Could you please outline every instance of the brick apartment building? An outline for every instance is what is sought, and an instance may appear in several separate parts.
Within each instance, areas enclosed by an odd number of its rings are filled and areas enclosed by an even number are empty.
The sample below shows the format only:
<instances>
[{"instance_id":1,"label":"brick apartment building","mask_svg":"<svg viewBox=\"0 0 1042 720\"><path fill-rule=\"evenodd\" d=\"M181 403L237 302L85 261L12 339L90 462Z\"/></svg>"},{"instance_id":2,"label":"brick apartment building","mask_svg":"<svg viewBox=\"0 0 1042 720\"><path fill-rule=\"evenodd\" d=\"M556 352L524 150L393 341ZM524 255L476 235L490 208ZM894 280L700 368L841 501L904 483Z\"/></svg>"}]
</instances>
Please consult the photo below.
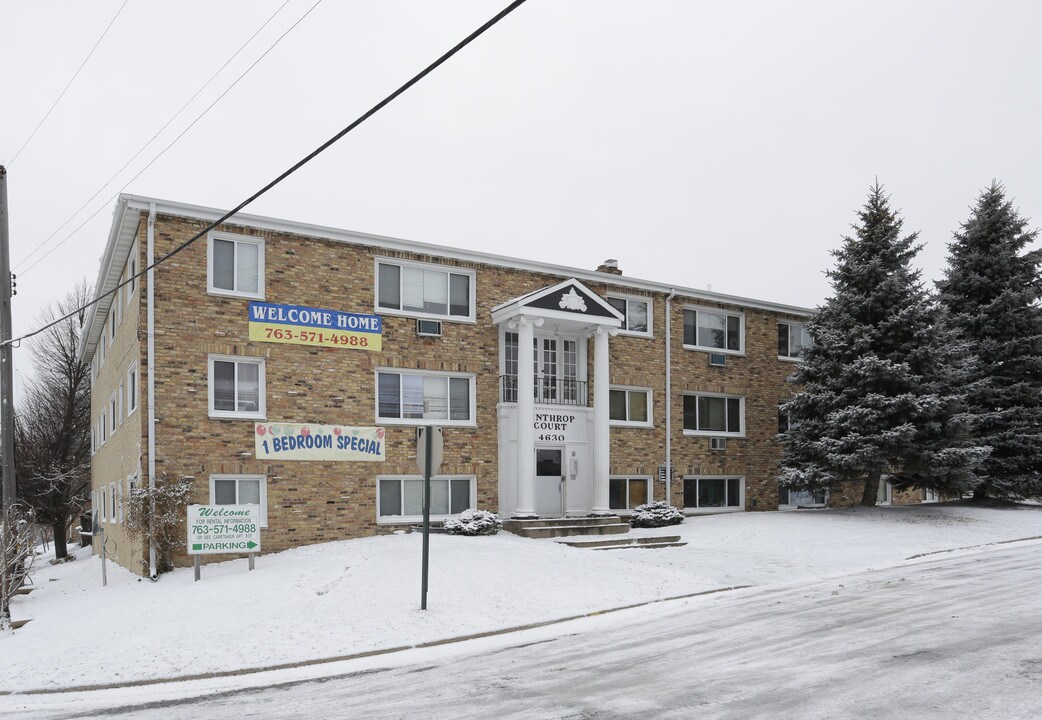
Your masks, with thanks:
<instances>
[{"instance_id":1,"label":"brick apartment building","mask_svg":"<svg viewBox=\"0 0 1042 720\"><path fill-rule=\"evenodd\" d=\"M116 544L116 560L137 573L148 571L147 547L124 531L124 501L131 488L165 478L192 478L194 503L259 503L264 551L374 534L418 521L421 479L416 466L416 429L428 423L444 427L444 460L432 486L432 516L436 521L470 507L495 510L505 517L624 513L650 499L665 499L689 513L767 510L825 500L778 490L780 402L792 392L786 380L808 338L802 325L812 310L625 277L613 261L586 270L241 214L138 280L93 307L83 334L82 359L92 364L92 483L95 512ZM95 292L105 293L184 242L223 214L214 209L123 194L117 204Z\"/></svg>"}]
</instances>

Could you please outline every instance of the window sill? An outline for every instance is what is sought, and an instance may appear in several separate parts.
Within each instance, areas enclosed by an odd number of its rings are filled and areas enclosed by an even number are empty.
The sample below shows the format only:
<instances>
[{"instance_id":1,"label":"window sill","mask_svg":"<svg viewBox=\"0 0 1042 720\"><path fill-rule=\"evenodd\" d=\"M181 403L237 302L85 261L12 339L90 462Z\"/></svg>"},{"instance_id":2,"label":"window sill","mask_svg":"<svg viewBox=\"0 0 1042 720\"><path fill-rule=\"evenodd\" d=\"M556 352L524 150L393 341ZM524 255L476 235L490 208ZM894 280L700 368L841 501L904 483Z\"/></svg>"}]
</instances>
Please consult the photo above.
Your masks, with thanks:
<instances>
[{"instance_id":1,"label":"window sill","mask_svg":"<svg viewBox=\"0 0 1042 720\"><path fill-rule=\"evenodd\" d=\"M617 333L618 336L622 336L637 337L648 339L654 339L654 336L652 332L648 332L634 331L619 329Z\"/></svg>"},{"instance_id":2,"label":"window sill","mask_svg":"<svg viewBox=\"0 0 1042 720\"><path fill-rule=\"evenodd\" d=\"M383 526L406 525L412 525L423 522L423 515L415 516L381 516L377 518L377 526ZM435 515L433 513L430 517L430 522L441 522L458 516L458 514Z\"/></svg>"},{"instance_id":3,"label":"window sill","mask_svg":"<svg viewBox=\"0 0 1042 720\"><path fill-rule=\"evenodd\" d=\"M740 512L745 512L745 507L738 507L733 506L729 507L716 507L696 508L684 507L682 512L686 515L699 515L718 514Z\"/></svg>"},{"instance_id":4,"label":"window sill","mask_svg":"<svg viewBox=\"0 0 1042 720\"><path fill-rule=\"evenodd\" d=\"M264 293L243 293L216 288L208 288L207 294L211 296L222 297L234 299L243 299L257 301L263 301L265 297Z\"/></svg>"},{"instance_id":5,"label":"window sill","mask_svg":"<svg viewBox=\"0 0 1042 720\"><path fill-rule=\"evenodd\" d=\"M780 361L792 363L798 363L802 362L802 358L798 357L780 356L779 354L778 359Z\"/></svg>"},{"instance_id":6,"label":"window sill","mask_svg":"<svg viewBox=\"0 0 1042 720\"><path fill-rule=\"evenodd\" d=\"M729 350L684 344L683 347L684 350L708 353L711 354L721 354L733 356L744 357L746 354L744 350Z\"/></svg>"},{"instance_id":7,"label":"window sill","mask_svg":"<svg viewBox=\"0 0 1042 720\"><path fill-rule=\"evenodd\" d=\"M653 429L655 425L651 422L640 422L618 421L609 421L609 427L616 428L632 428Z\"/></svg>"},{"instance_id":8,"label":"window sill","mask_svg":"<svg viewBox=\"0 0 1042 720\"><path fill-rule=\"evenodd\" d=\"M740 433L733 433L717 431L695 431L687 429L683 429L683 435L690 437L715 437L741 439L745 439L746 435L744 432Z\"/></svg>"},{"instance_id":9,"label":"window sill","mask_svg":"<svg viewBox=\"0 0 1042 720\"><path fill-rule=\"evenodd\" d=\"M476 420L468 420L464 421L460 420L432 419L406 419L388 418L376 417L376 425L410 426L421 427L431 425L442 427L477 427Z\"/></svg>"},{"instance_id":10,"label":"window sill","mask_svg":"<svg viewBox=\"0 0 1042 720\"><path fill-rule=\"evenodd\" d=\"M266 414L254 413L229 413L225 414L221 413L215 413L214 411L210 411L208 417L212 420L237 420L260 421L267 421Z\"/></svg>"},{"instance_id":11,"label":"window sill","mask_svg":"<svg viewBox=\"0 0 1042 720\"><path fill-rule=\"evenodd\" d=\"M464 324L476 324L476 319L472 316L453 316L398 310L378 307L373 310L374 314L410 318L435 320L447 323Z\"/></svg>"}]
</instances>

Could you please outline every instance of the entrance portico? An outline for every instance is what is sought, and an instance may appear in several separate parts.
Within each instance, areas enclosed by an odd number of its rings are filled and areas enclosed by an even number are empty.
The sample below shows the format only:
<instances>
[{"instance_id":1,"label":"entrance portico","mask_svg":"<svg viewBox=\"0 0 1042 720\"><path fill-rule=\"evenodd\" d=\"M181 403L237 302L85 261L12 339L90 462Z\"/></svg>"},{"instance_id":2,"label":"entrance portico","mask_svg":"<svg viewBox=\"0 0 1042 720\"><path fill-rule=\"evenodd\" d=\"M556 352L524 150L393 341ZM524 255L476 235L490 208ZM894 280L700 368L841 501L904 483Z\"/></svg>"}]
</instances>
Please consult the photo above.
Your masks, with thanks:
<instances>
[{"instance_id":1,"label":"entrance portico","mask_svg":"<svg viewBox=\"0 0 1042 720\"><path fill-rule=\"evenodd\" d=\"M569 514L609 514L609 340L624 320L618 311L580 282L572 279L508 301L492 310L492 320L500 328L499 477L500 513L513 517ZM590 337L593 341L593 402L590 406L587 353ZM528 368L526 355L532 347L532 368ZM557 473L561 478L554 488Z\"/></svg>"}]
</instances>

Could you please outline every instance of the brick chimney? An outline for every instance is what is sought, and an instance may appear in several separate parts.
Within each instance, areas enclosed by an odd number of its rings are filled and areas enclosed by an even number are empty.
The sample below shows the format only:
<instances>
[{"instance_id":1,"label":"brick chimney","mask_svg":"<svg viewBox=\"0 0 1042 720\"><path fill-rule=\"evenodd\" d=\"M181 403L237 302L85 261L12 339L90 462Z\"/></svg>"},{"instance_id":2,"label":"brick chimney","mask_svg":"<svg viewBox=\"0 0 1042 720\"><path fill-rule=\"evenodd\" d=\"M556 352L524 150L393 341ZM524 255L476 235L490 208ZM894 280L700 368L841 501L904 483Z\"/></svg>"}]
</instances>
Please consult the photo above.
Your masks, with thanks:
<instances>
[{"instance_id":1,"label":"brick chimney","mask_svg":"<svg viewBox=\"0 0 1042 720\"><path fill-rule=\"evenodd\" d=\"M595 269L599 272L617 275L622 275L622 272L619 268L617 259L608 259Z\"/></svg>"}]
</instances>

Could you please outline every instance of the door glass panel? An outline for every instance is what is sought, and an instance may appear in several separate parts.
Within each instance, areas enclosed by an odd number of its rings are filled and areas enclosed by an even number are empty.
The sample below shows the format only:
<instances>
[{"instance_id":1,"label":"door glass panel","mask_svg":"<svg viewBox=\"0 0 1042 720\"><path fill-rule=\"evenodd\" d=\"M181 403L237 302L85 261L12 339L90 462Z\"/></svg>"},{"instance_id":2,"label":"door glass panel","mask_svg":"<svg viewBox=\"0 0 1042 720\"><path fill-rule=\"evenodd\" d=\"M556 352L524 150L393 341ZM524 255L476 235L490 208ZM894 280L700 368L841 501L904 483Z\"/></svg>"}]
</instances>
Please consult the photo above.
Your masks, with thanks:
<instances>
[{"instance_id":1,"label":"door glass panel","mask_svg":"<svg viewBox=\"0 0 1042 720\"><path fill-rule=\"evenodd\" d=\"M556 476L560 477L562 474L562 451L558 449L536 449L536 472L537 476Z\"/></svg>"},{"instance_id":2,"label":"door glass panel","mask_svg":"<svg viewBox=\"0 0 1042 720\"><path fill-rule=\"evenodd\" d=\"M647 502L647 480L643 479L630 479L629 486L628 508L632 509Z\"/></svg>"}]
</instances>

